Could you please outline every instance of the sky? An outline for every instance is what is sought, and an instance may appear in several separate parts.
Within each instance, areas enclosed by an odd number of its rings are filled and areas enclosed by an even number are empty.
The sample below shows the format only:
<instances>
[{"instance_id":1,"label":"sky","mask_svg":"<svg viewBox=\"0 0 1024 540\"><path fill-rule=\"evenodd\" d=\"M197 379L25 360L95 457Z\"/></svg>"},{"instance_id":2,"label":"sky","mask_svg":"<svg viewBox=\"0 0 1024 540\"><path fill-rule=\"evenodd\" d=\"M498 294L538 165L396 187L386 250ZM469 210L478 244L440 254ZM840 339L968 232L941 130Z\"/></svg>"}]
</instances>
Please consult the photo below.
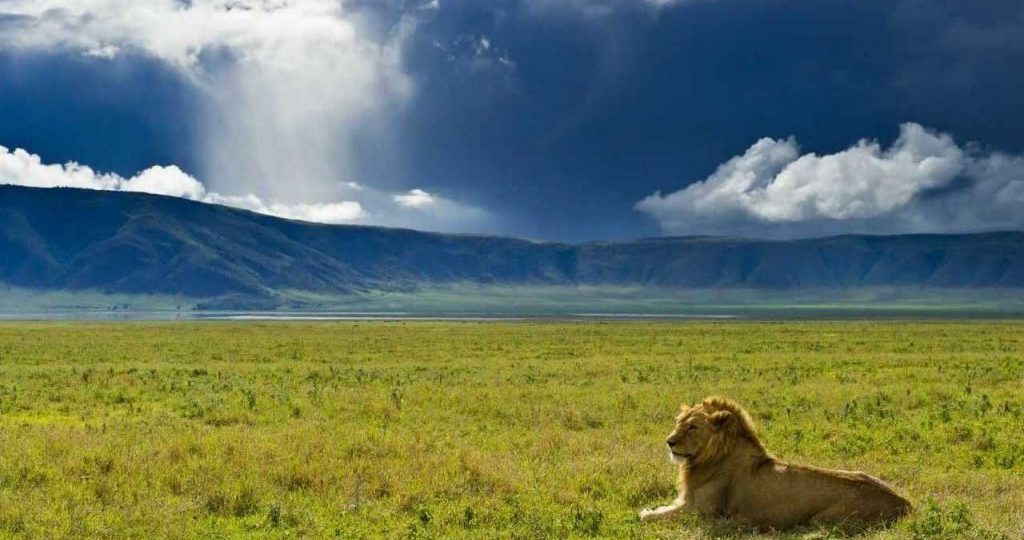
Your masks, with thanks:
<instances>
[{"instance_id":1,"label":"sky","mask_svg":"<svg viewBox=\"0 0 1024 540\"><path fill-rule=\"evenodd\" d=\"M1024 1L1002 0L0 0L0 183L151 192L228 205L294 219L567 241L618 240L665 235L722 235L787 238L843 234L951 233L1024 229Z\"/></svg>"}]
</instances>

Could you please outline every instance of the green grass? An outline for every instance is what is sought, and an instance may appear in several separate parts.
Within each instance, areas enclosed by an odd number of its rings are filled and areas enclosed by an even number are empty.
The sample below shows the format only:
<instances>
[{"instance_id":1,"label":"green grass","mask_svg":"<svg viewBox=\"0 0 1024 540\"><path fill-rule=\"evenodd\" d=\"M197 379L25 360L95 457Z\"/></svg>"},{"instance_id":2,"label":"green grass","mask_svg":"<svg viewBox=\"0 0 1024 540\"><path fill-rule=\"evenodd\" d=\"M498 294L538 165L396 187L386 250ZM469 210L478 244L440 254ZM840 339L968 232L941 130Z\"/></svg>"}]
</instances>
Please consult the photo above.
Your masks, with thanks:
<instances>
[{"instance_id":1,"label":"green grass","mask_svg":"<svg viewBox=\"0 0 1024 540\"><path fill-rule=\"evenodd\" d=\"M918 512L892 529L870 531L864 538L1021 538L1024 534L1024 323L802 323L448 323L229 324L225 323L9 323L0 325L0 538L564 538L764 538L728 523L691 518L659 525L641 525L635 512L673 498L675 472L662 444L678 404L721 393L748 405L770 450L780 458L869 471L887 480L915 502ZM832 531L799 531L792 537L831 537Z\"/></svg>"},{"instance_id":2,"label":"green grass","mask_svg":"<svg viewBox=\"0 0 1024 540\"><path fill-rule=\"evenodd\" d=\"M396 312L424 315L450 314L564 316L587 313L723 315L745 318L791 319L808 318L887 318L1024 319L1024 297L1007 288L937 288L906 286L884 286L843 289L829 288L771 289L736 288L680 289L639 286L571 286L452 283L362 292L347 295L325 294L289 290L279 291L264 299L233 295L223 297L195 298L153 295L109 294L96 291L34 290L0 286L0 317L80 318L86 316L121 319L186 318L218 310L265 310L283 312L298 310L365 312Z\"/></svg>"}]
</instances>

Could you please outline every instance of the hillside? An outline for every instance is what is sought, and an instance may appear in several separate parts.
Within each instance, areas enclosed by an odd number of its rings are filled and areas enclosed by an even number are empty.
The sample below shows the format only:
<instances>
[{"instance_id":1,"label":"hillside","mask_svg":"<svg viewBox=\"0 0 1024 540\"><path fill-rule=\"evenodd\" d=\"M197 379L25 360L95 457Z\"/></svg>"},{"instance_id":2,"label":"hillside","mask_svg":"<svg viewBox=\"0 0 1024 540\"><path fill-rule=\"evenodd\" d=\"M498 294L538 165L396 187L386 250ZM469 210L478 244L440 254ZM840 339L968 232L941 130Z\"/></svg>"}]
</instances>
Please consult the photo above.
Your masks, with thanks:
<instances>
[{"instance_id":1,"label":"hillside","mask_svg":"<svg viewBox=\"0 0 1024 540\"><path fill-rule=\"evenodd\" d=\"M459 283L510 285L609 285L696 289L718 288L779 289L908 286L943 288L1024 288L1024 232L1007 232L964 235L845 236L804 240L776 241L707 237L664 238L612 243L563 244L469 235L449 235L375 227L326 225L285 220L236 209L147 194L0 186L0 282L9 286L37 290L97 291L106 293L161 294L203 298L231 295L264 299L284 290L336 295L379 290L413 290L420 286Z\"/></svg>"}]
</instances>

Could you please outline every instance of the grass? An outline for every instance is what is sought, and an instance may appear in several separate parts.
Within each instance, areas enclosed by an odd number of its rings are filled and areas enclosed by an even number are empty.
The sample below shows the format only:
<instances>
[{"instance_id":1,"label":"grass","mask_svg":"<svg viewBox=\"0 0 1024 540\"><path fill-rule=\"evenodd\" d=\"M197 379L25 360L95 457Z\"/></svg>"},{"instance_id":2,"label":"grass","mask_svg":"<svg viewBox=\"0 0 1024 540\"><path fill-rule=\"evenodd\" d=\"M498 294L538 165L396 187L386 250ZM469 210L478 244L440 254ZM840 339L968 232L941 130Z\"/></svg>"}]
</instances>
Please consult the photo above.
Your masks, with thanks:
<instances>
[{"instance_id":1,"label":"grass","mask_svg":"<svg viewBox=\"0 0 1024 540\"><path fill-rule=\"evenodd\" d=\"M263 310L281 313L306 310L356 312L386 312L425 315L453 314L559 316L602 313L713 315L768 319L881 318L1024 319L1024 297L1017 298L1004 288L938 288L907 286L879 286L844 289L828 288L772 289L734 288L688 289L606 285L592 286L506 285L498 284L449 283L336 295L290 290L278 291L265 298L232 295L208 298L194 298L154 295L108 294L96 291L34 290L0 286L0 318L80 319L86 317L123 320L155 318L174 319L195 317L220 310Z\"/></svg>"},{"instance_id":2,"label":"grass","mask_svg":"<svg viewBox=\"0 0 1024 540\"><path fill-rule=\"evenodd\" d=\"M781 323L206 323L0 323L0 538L682 538L829 538L839 534L828 530L762 535L725 522L693 518L657 525L640 524L635 512L673 498L675 471L666 458L662 442L678 405L718 392L741 401L751 410L769 449L780 458L869 471L886 479L916 502L916 514L892 528L869 531L863 538L1015 539L1024 536L1024 323L803 322Z\"/></svg>"}]
</instances>

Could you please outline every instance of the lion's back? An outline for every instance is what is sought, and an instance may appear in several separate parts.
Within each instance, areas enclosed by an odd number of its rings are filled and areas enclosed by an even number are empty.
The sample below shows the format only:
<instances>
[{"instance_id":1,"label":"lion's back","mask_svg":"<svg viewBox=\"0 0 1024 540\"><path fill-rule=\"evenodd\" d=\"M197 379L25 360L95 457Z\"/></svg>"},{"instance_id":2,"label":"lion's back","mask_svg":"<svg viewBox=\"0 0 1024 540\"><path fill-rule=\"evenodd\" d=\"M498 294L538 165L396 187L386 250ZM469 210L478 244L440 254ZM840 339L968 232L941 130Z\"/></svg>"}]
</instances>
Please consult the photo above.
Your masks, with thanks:
<instances>
[{"instance_id":1,"label":"lion's back","mask_svg":"<svg viewBox=\"0 0 1024 540\"><path fill-rule=\"evenodd\" d=\"M803 524L847 521L870 522L884 522L897 519L910 511L910 504L883 481L864 472L825 469L816 467L789 464L772 460L744 474L735 476L732 488L736 496L728 512L754 525L782 529Z\"/></svg>"}]
</instances>

